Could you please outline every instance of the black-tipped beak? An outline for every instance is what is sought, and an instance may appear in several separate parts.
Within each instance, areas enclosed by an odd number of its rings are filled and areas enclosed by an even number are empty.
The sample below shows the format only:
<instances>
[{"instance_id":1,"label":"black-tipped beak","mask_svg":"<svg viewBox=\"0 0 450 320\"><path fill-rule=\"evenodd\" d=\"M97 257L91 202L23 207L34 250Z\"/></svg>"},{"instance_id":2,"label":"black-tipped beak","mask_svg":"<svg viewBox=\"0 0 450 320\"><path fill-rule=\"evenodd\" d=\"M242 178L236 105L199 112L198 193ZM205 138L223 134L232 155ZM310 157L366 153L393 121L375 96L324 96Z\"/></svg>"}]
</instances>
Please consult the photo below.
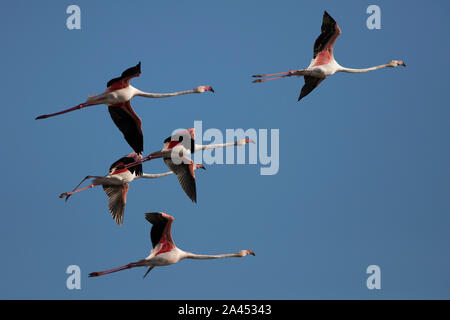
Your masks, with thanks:
<instances>
[{"instance_id":1,"label":"black-tipped beak","mask_svg":"<svg viewBox=\"0 0 450 320\"><path fill-rule=\"evenodd\" d=\"M210 86L210 91L214 93L215 93L214 89L211 87Z\"/></svg>"}]
</instances>

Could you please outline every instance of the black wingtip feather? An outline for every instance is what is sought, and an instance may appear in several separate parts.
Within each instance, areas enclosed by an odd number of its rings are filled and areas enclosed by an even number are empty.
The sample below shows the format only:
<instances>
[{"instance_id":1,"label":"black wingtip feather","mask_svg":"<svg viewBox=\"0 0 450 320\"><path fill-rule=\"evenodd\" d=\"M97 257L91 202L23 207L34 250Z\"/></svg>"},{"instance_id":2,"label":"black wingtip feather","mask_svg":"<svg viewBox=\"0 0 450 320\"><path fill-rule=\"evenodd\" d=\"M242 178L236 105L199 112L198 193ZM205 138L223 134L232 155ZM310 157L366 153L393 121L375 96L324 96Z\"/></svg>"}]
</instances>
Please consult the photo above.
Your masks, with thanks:
<instances>
[{"instance_id":1,"label":"black wingtip feather","mask_svg":"<svg viewBox=\"0 0 450 320\"><path fill-rule=\"evenodd\" d=\"M141 72L141 61L139 61L139 62L136 66L137 69L140 74Z\"/></svg>"}]
</instances>

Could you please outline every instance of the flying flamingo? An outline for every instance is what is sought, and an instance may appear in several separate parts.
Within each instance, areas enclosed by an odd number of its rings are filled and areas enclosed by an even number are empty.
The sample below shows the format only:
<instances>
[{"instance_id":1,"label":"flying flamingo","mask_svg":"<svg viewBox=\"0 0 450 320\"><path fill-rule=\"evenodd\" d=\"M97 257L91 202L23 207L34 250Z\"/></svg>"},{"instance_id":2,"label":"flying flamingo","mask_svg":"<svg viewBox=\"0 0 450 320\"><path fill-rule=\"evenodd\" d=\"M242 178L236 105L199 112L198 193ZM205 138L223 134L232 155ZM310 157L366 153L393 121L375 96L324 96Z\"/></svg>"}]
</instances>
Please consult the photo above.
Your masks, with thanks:
<instances>
[{"instance_id":1,"label":"flying flamingo","mask_svg":"<svg viewBox=\"0 0 450 320\"><path fill-rule=\"evenodd\" d=\"M248 138L238 140L234 142L219 144L201 145L195 144L195 132L194 128L189 129L177 132L171 136L164 140L164 145L161 151L154 152L142 159L127 165L128 166L133 166L139 163L158 158L163 158L165 164L177 177L182 188L188 197L194 202L196 202L196 188L194 171L195 167L194 161L186 156L197 151L218 148L222 148L228 146L241 146L250 143L255 143L252 139Z\"/></svg>"},{"instance_id":2,"label":"flying flamingo","mask_svg":"<svg viewBox=\"0 0 450 320\"><path fill-rule=\"evenodd\" d=\"M105 176L86 176L75 188L72 192L60 194L60 198L66 197L66 202L70 196L78 192L98 186L102 186L108 198L108 204L111 215L118 225L122 225L127 194L129 187L129 183L136 179L142 178L151 179L158 178L173 174L172 171L156 174L147 174L142 172L142 164L139 164L126 168L126 165L142 159L142 156L135 153L131 153L115 162L110 167L109 174ZM77 188L87 179L93 179L92 183L88 186L81 189ZM192 170L200 168L205 169L203 165L197 163Z\"/></svg>"},{"instance_id":3,"label":"flying flamingo","mask_svg":"<svg viewBox=\"0 0 450 320\"><path fill-rule=\"evenodd\" d=\"M199 86L191 90L168 93L148 93L139 90L130 85L130 80L141 75L141 61L136 66L129 68L123 72L121 76L113 79L108 82L106 91L98 95L89 96L85 102L71 108L56 113L38 116L36 119L44 119L84 108L90 106L105 104L108 106L108 110L112 119L115 124L123 134L125 139L136 153L141 154L143 150L143 142L142 123L140 118L131 107L130 101L133 97L138 96L149 98L162 98L194 93L202 93L206 91L215 92L211 86Z\"/></svg>"},{"instance_id":4,"label":"flying flamingo","mask_svg":"<svg viewBox=\"0 0 450 320\"><path fill-rule=\"evenodd\" d=\"M398 60L393 60L386 64L385 64L363 69L356 69L346 68L339 65L334 58L333 51L334 42L341 33L341 31L335 20L325 11L323 15L323 20L321 28L321 33L314 43L314 51L313 58L310 64L306 69L294 70L286 72L263 75L252 75L257 78L276 76L276 77L255 80L252 82L256 83L293 76L303 76L305 83L301 90L298 100L299 101L313 90L328 76L332 75L337 72L358 73L366 72L388 67L406 66L405 62Z\"/></svg>"},{"instance_id":5,"label":"flying flamingo","mask_svg":"<svg viewBox=\"0 0 450 320\"><path fill-rule=\"evenodd\" d=\"M236 253L229 254L209 255L196 254L184 251L176 247L171 234L171 226L174 219L172 216L161 212L154 212L152 213L146 213L146 220L150 222L152 225L150 236L153 248L148 257L137 262L133 262L120 267L104 271L90 273L88 277L95 277L136 267L149 267L144 275L144 279L152 269L157 266L165 266L177 263L178 262L183 259L213 259L233 257L243 257L247 255L255 255L252 250L241 250Z\"/></svg>"}]
</instances>

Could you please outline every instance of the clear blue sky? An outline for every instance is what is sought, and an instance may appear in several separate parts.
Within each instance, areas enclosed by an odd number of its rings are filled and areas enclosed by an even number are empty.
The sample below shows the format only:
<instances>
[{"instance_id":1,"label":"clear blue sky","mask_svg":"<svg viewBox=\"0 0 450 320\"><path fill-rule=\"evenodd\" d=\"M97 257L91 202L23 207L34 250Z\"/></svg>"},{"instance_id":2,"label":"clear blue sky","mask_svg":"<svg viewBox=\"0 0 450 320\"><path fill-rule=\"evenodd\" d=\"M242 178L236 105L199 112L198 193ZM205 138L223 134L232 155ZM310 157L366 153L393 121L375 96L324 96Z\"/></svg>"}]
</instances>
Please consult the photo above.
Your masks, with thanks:
<instances>
[{"instance_id":1,"label":"clear blue sky","mask_svg":"<svg viewBox=\"0 0 450 320\"><path fill-rule=\"evenodd\" d=\"M108 1L2 1L0 5L2 113L2 221L0 225L0 298L55 299L369 299L450 298L450 142L450 114L448 94L449 46L448 1L276 1L157 1L112 2ZM111 163L131 151L102 105L48 120L34 121L37 115L60 110L83 102L87 95L103 92L107 81L142 60L142 75L131 83L143 91L164 92L189 89L202 84L211 84L217 93L156 100L135 98L132 105L143 120L146 153L160 149L164 138L177 128L192 127L194 120L203 120L203 128L272 128L280 130L280 170L276 176L260 176L260 165L214 165L197 174L198 204L190 203L173 176L151 181L137 181L131 184L123 227L117 227L107 211L107 199L100 187L78 194L65 203L58 195L73 188L86 174L105 175ZM341 65L357 68L385 63L393 59L404 59L408 68L387 69L359 75L336 74L298 104L297 99L303 79L285 79L264 84L251 84L251 74L279 72L308 66L314 41L319 33L323 10L327 10L338 22L343 33L336 42L335 57ZM175 242L181 249L201 253L223 253L252 248L257 257L209 261L185 260L173 266L155 269L143 280L144 269L134 269L99 278L87 278L88 273L117 266L146 257L151 247L144 212L163 211L175 216L173 228ZM74 263L82 268L81 290L67 290L65 269ZM66 29L66 9L71 3L81 6L81 31ZM366 267L373 264L381 266L381 291L366 289ZM381 30L366 29L366 9L371 3L381 6ZM166 171L162 161L144 164L145 173Z\"/></svg>"}]
</instances>

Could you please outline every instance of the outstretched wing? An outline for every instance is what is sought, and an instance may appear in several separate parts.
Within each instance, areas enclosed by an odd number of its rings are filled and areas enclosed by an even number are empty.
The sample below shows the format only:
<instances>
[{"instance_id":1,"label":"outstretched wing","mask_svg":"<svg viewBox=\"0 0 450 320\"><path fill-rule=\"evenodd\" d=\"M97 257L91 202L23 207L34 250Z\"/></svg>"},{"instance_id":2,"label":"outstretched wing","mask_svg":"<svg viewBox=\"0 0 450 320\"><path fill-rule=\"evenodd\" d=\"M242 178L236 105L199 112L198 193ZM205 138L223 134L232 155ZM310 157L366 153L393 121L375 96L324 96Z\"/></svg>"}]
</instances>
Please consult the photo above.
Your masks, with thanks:
<instances>
[{"instance_id":1,"label":"outstretched wing","mask_svg":"<svg viewBox=\"0 0 450 320\"><path fill-rule=\"evenodd\" d=\"M304 76L304 79L305 83L302 88L298 100L299 101L304 97L307 95L317 87L325 78L319 78L308 76Z\"/></svg>"},{"instance_id":2,"label":"outstretched wing","mask_svg":"<svg viewBox=\"0 0 450 320\"><path fill-rule=\"evenodd\" d=\"M142 122L140 118L134 111L131 106L130 101L129 101L119 104L108 106L108 110L112 119L115 124L123 134L125 139L132 148L137 154L141 154L143 151L143 143Z\"/></svg>"},{"instance_id":3,"label":"outstretched wing","mask_svg":"<svg viewBox=\"0 0 450 320\"><path fill-rule=\"evenodd\" d=\"M121 76L110 80L107 84L107 88L110 90L117 90L125 88L129 86L129 82L132 78L140 76L141 72L141 62L139 62L136 66L129 68L123 72Z\"/></svg>"},{"instance_id":4,"label":"outstretched wing","mask_svg":"<svg viewBox=\"0 0 450 320\"><path fill-rule=\"evenodd\" d=\"M334 43L337 38L341 33L341 31L335 20L325 11L323 15L323 20L321 28L321 33L314 43L314 48L313 59L317 59L324 60L328 59L333 56L333 47ZM327 56L322 57L318 57L323 51L327 51L323 54Z\"/></svg>"},{"instance_id":5,"label":"outstretched wing","mask_svg":"<svg viewBox=\"0 0 450 320\"><path fill-rule=\"evenodd\" d=\"M187 164L183 163L179 164L174 164L170 158L165 158L164 161L167 167L176 175L181 186L184 191L189 198L195 203L197 202L196 197L196 186L194 170L194 164Z\"/></svg>"},{"instance_id":6,"label":"outstretched wing","mask_svg":"<svg viewBox=\"0 0 450 320\"><path fill-rule=\"evenodd\" d=\"M124 211L125 207L127 194L129 187L128 183L123 185L103 185L103 189L108 197L108 202L109 210L113 218L119 226L123 224Z\"/></svg>"},{"instance_id":7,"label":"outstretched wing","mask_svg":"<svg viewBox=\"0 0 450 320\"><path fill-rule=\"evenodd\" d=\"M153 247L156 247L160 242L165 240L173 245L173 240L171 234L171 224L174 218L164 213L160 212L154 212L145 214L146 220L152 224L150 235L151 242Z\"/></svg>"}]
</instances>

